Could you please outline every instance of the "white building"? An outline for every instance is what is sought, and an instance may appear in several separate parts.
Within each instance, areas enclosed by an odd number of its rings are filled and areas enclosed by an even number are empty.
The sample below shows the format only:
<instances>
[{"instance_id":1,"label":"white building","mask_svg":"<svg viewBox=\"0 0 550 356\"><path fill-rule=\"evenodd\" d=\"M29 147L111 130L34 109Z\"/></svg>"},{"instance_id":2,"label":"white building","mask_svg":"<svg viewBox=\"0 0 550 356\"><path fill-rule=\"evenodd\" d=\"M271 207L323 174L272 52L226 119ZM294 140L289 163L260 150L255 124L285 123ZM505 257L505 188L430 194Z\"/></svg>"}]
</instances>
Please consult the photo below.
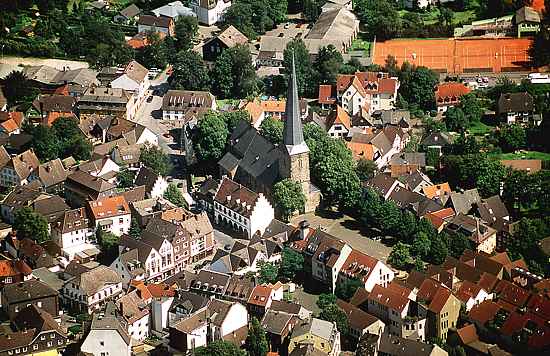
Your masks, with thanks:
<instances>
[{"instance_id":1,"label":"white building","mask_svg":"<svg viewBox=\"0 0 550 356\"><path fill-rule=\"evenodd\" d=\"M150 335L150 311L148 303L151 298L143 299L141 291L135 290L130 292L118 299L116 303L119 312L127 331L131 338L140 341L142 341Z\"/></svg>"},{"instance_id":2,"label":"white building","mask_svg":"<svg viewBox=\"0 0 550 356\"><path fill-rule=\"evenodd\" d=\"M198 114L206 112L209 110L216 110L217 106L215 98L211 93L204 91L169 90L163 97L162 110L164 120L187 120L191 119Z\"/></svg>"},{"instance_id":3,"label":"white building","mask_svg":"<svg viewBox=\"0 0 550 356\"><path fill-rule=\"evenodd\" d=\"M194 12L197 16L199 23L205 24L209 26L213 25L219 21L223 20L223 15L232 4L231 0L192 0L191 7Z\"/></svg>"},{"instance_id":4,"label":"white building","mask_svg":"<svg viewBox=\"0 0 550 356\"><path fill-rule=\"evenodd\" d=\"M228 225L237 231L244 232L249 238L258 231L262 234L274 218L274 210L270 203L262 193L256 193L224 176L214 198L214 215L216 223Z\"/></svg>"},{"instance_id":5,"label":"white building","mask_svg":"<svg viewBox=\"0 0 550 356\"><path fill-rule=\"evenodd\" d=\"M123 196L116 196L99 199L94 201L90 201L89 205L95 227L101 229L106 232L110 232L117 236L128 233L131 225L131 213L128 204Z\"/></svg>"},{"instance_id":6,"label":"white building","mask_svg":"<svg viewBox=\"0 0 550 356\"><path fill-rule=\"evenodd\" d=\"M66 281L63 286L60 296L65 303L78 309L84 312L91 313L95 310L97 310L106 302L115 298L118 294L122 293L122 280L119 274L113 270L100 264L99 266L74 277Z\"/></svg>"},{"instance_id":7,"label":"white building","mask_svg":"<svg viewBox=\"0 0 550 356\"><path fill-rule=\"evenodd\" d=\"M337 78L337 97L340 102L342 107L351 115L372 114L374 111L395 109L395 102L400 84L397 78L390 78L387 73L363 72L358 72L353 75L339 75Z\"/></svg>"},{"instance_id":8,"label":"white building","mask_svg":"<svg viewBox=\"0 0 550 356\"><path fill-rule=\"evenodd\" d=\"M90 331L80 348L84 353L96 356L129 356L132 354L131 350L132 344L131 337L117 318L115 314L114 305L111 310L109 310L105 313L95 313L92 322Z\"/></svg>"},{"instance_id":9,"label":"white building","mask_svg":"<svg viewBox=\"0 0 550 356\"><path fill-rule=\"evenodd\" d=\"M148 198L162 198L165 192L168 187L168 183L165 178L161 176L156 174L153 170L147 167L142 166L139 171L135 179L134 184L136 186L145 186L145 191Z\"/></svg>"},{"instance_id":10,"label":"white building","mask_svg":"<svg viewBox=\"0 0 550 356\"><path fill-rule=\"evenodd\" d=\"M147 95L147 91L150 85L148 77L148 69L144 67L133 59L122 70L122 75L121 75L110 83L110 87L114 89L122 89L132 93L131 101L133 101L133 105L128 106L133 110L128 113L128 119L132 120L144 101Z\"/></svg>"},{"instance_id":11,"label":"white building","mask_svg":"<svg viewBox=\"0 0 550 356\"><path fill-rule=\"evenodd\" d=\"M90 223L85 208L79 208L73 210L67 211L61 216L59 220L51 225L51 235L53 240L60 249L63 255L69 262L74 259L76 255L85 250L93 249L97 250L96 246L91 243L94 237L94 229L90 229Z\"/></svg>"},{"instance_id":12,"label":"white building","mask_svg":"<svg viewBox=\"0 0 550 356\"><path fill-rule=\"evenodd\" d=\"M347 280L356 278L361 280L364 284L364 288L370 293L376 284L385 287L393 280L395 274L394 274L393 270L381 261L355 250L353 250L348 256L339 272L338 281L339 283L343 283Z\"/></svg>"}]
</instances>

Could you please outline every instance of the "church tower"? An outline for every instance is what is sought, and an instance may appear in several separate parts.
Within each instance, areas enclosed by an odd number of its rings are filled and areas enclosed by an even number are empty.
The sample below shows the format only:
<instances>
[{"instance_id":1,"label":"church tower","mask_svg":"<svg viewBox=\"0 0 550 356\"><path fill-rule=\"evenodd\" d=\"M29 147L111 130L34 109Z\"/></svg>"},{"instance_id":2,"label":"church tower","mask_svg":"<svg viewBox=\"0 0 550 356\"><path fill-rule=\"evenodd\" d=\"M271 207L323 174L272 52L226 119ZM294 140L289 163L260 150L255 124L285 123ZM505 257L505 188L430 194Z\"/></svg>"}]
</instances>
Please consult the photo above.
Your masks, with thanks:
<instances>
[{"instance_id":1,"label":"church tower","mask_svg":"<svg viewBox=\"0 0 550 356\"><path fill-rule=\"evenodd\" d=\"M287 97L285 111L285 118L283 136L283 144L280 145L282 152L282 159L280 163L280 174L282 178L288 178L301 184L306 200L306 212L314 211L319 203L320 197L318 189L310 183L309 154L309 149L304 139L300 112L295 69L294 56L292 57L292 73L289 79Z\"/></svg>"}]
</instances>

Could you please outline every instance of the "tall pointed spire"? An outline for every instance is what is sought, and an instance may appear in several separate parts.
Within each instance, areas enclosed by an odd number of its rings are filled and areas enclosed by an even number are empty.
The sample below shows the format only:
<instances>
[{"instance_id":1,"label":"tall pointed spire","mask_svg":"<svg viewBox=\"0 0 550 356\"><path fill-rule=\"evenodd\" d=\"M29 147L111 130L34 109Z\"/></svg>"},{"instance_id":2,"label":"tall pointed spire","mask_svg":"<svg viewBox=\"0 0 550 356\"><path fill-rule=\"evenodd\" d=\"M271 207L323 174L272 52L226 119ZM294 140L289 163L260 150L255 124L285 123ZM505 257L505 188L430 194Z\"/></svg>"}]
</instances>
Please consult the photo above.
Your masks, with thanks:
<instances>
[{"instance_id":1,"label":"tall pointed spire","mask_svg":"<svg viewBox=\"0 0 550 356\"><path fill-rule=\"evenodd\" d=\"M305 145L302 126L297 88L295 64L294 53L292 55L292 73L289 79L287 97L285 111L286 118L284 126L283 139L284 145L285 143L290 153L292 150L292 146L296 146Z\"/></svg>"}]
</instances>

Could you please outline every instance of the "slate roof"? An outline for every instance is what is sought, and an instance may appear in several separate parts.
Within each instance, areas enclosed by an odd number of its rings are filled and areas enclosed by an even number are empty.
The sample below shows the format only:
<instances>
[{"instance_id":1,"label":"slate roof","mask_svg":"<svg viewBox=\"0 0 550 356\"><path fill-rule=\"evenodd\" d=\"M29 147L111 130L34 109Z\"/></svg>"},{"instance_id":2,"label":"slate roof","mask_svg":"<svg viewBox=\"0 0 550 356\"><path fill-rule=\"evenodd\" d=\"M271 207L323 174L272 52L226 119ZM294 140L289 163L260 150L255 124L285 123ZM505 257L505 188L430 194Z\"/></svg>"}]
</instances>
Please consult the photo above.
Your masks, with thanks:
<instances>
[{"instance_id":1,"label":"slate roof","mask_svg":"<svg viewBox=\"0 0 550 356\"><path fill-rule=\"evenodd\" d=\"M151 11L157 16L161 16L173 18L175 19L180 16L191 16L196 17L196 15L191 8L185 7L181 1L174 1L153 10Z\"/></svg>"},{"instance_id":2,"label":"slate roof","mask_svg":"<svg viewBox=\"0 0 550 356\"><path fill-rule=\"evenodd\" d=\"M393 336L386 333L383 333L380 338L379 352L395 356L408 356L412 355L419 356L430 356L434 351L439 355L444 355L447 353L438 346L434 344L429 344L411 339L402 338L397 336Z\"/></svg>"},{"instance_id":3,"label":"slate roof","mask_svg":"<svg viewBox=\"0 0 550 356\"><path fill-rule=\"evenodd\" d=\"M68 113L72 112L76 102L75 98L71 96L59 95L52 94L50 95L42 95L33 101L33 105L35 109L39 112L43 109L43 112L63 112Z\"/></svg>"},{"instance_id":4,"label":"slate roof","mask_svg":"<svg viewBox=\"0 0 550 356\"><path fill-rule=\"evenodd\" d=\"M269 309L264 316L261 322L262 326L266 332L276 335L285 335L285 332L289 324L295 320L296 315L278 311L276 311Z\"/></svg>"},{"instance_id":5,"label":"slate roof","mask_svg":"<svg viewBox=\"0 0 550 356\"><path fill-rule=\"evenodd\" d=\"M451 192L450 200L456 213L468 214L474 207L477 204L481 202L481 198L477 189L476 188L468 190L461 192Z\"/></svg>"},{"instance_id":6,"label":"slate roof","mask_svg":"<svg viewBox=\"0 0 550 356\"><path fill-rule=\"evenodd\" d=\"M515 112L532 112L534 109L534 99L529 93L525 92L521 92L517 93L502 93L498 101L498 111L501 115L501 113Z\"/></svg>"},{"instance_id":7,"label":"slate roof","mask_svg":"<svg viewBox=\"0 0 550 356\"><path fill-rule=\"evenodd\" d=\"M153 170L147 167L143 166L139 169L139 171L134 181L134 185L139 186L145 186L146 192L151 192L156 182L159 177Z\"/></svg>"},{"instance_id":8,"label":"slate roof","mask_svg":"<svg viewBox=\"0 0 550 356\"><path fill-rule=\"evenodd\" d=\"M9 284L4 287L3 292L3 296L7 301L9 303L17 303L29 300L39 299L54 296L52 297L57 297L59 293L45 283L41 281L35 279L31 279L19 283Z\"/></svg>"},{"instance_id":9,"label":"slate roof","mask_svg":"<svg viewBox=\"0 0 550 356\"><path fill-rule=\"evenodd\" d=\"M120 14L125 17L128 18L132 18L138 15L141 11L135 4L132 4L128 6L120 11Z\"/></svg>"}]
</instances>

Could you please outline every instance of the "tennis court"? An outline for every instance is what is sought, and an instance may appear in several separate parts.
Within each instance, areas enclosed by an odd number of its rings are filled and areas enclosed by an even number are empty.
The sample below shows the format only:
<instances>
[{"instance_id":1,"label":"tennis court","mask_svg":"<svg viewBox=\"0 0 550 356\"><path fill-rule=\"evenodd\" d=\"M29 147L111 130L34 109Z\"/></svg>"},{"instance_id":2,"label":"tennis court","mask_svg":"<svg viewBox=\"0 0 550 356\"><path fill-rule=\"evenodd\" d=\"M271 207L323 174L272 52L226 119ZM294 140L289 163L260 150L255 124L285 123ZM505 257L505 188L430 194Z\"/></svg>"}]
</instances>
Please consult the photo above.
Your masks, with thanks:
<instances>
[{"instance_id":1,"label":"tennis court","mask_svg":"<svg viewBox=\"0 0 550 356\"><path fill-rule=\"evenodd\" d=\"M394 56L399 63L406 61L416 65L428 67L438 72L458 73L473 72L494 72L494 73L529 70L528 65L529 57L527 51L531 43L531 39L504 38L494 39L459 39L452 38L446 39L393 40L382 42L376 42L373 48L374 52L373 63L383 65L388 55Z\"/></svg>"}]
</instances>

